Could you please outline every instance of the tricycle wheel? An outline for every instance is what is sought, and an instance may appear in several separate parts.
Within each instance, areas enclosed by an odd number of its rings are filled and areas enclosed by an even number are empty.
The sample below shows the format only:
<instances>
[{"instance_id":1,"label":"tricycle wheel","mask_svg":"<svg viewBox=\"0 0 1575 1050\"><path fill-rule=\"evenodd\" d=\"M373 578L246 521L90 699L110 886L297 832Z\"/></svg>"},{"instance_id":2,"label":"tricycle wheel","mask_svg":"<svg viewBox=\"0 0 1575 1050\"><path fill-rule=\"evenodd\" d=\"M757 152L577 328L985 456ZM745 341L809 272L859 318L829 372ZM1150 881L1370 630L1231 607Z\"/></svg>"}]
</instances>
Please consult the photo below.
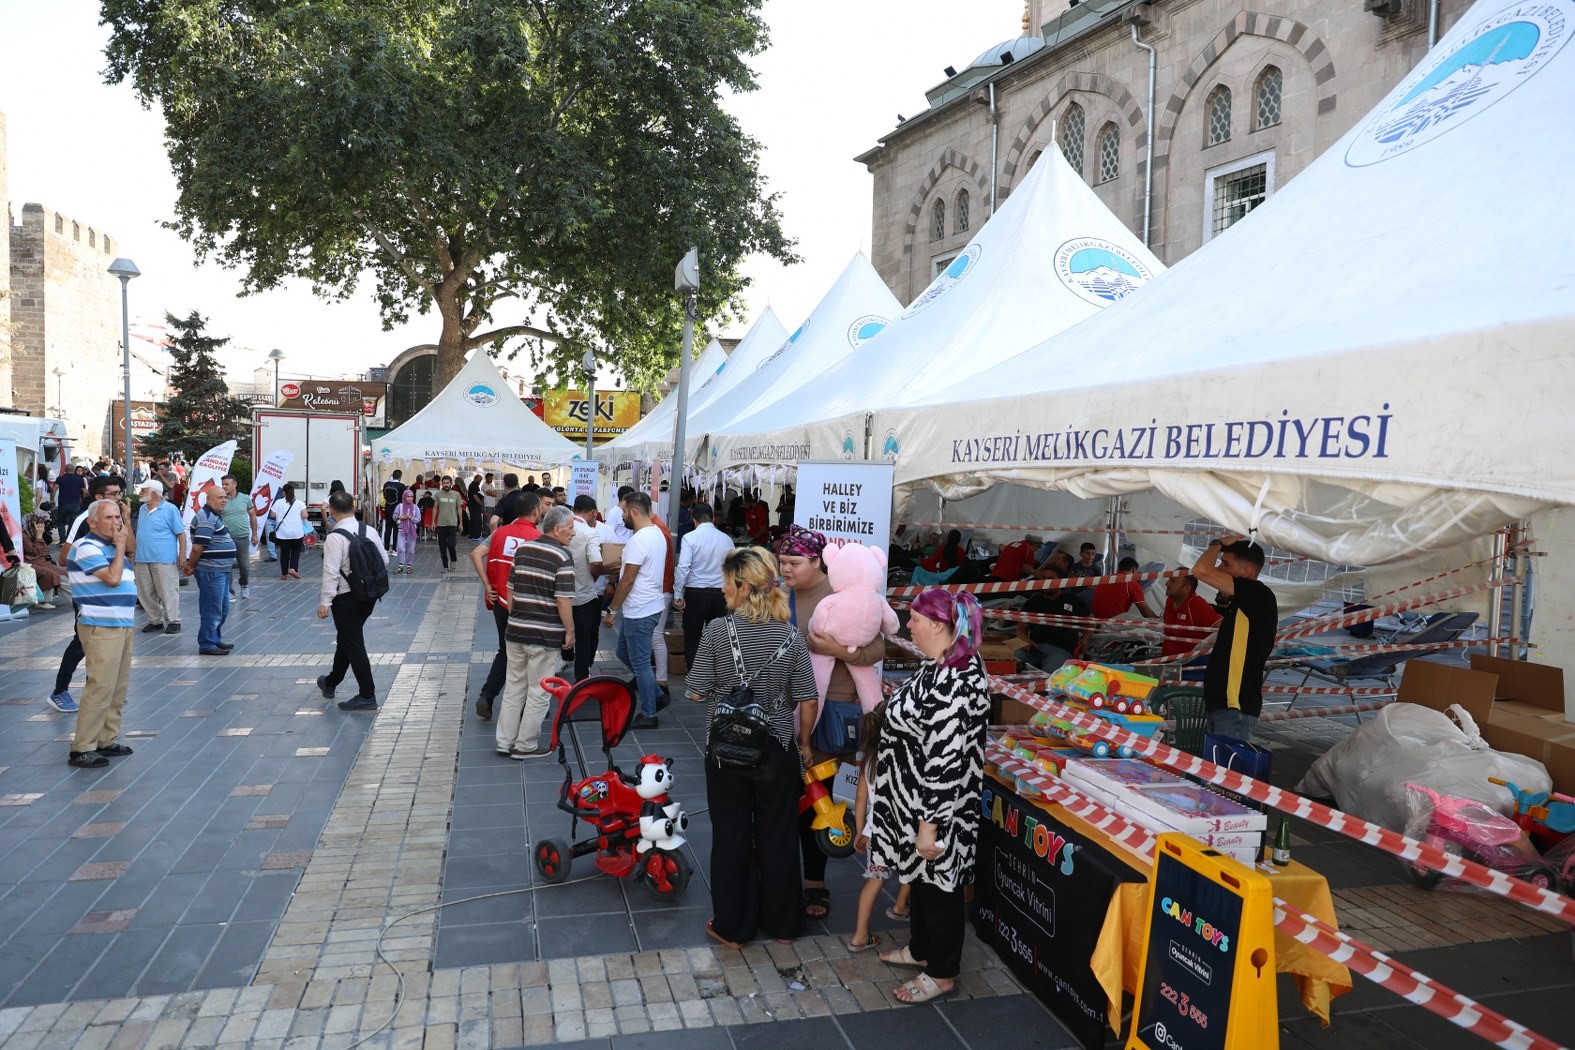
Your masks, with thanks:
<instances>
[{"instance_id":1,"label":"tricycle wheel","mask_svg":"<svg viewBox=\"0 0 1575 1050\"><path fill-rule=\"evenodd\" d=\"M572 865L572 854L567 844L560 840L552 838L536 841L532 856L538 870L547 883L560 883L567 879Z\"/></svg>"},{"instance_id":2,"label":"tricycle wheel","mask_svg":"<svg viewBox=\"0 0 1575 1050\"><path fill-rule=\"evenodd\" d=\"M1407 863L1406 866L1415 885L1422 889L1432 890L1445 878L1444 873L1421 864ZM1446 852L1455 855L1459 855L1463 852L1460 847L1452 842L1434 842Z\"/></svg>"},{"instance_id":3,"label":"tricycle wheel","mask_svg":"<svg viewBox=\"0 0 1575 1050\"><path fill-rule=\"evenodd\" d=\"M816 840L819 847L824 854L833 859L841 859L851 855L854 847L854 836L851 829L845 823L837 827L816 830Z\"/></svg>"},{"instance_id":4,"label":"tricycle wheel","mask_svg":"<svg viewBox=\"0 0 1575 1050\"><path fill-rule=\"evenodd\" d=\"M691 871L688 861L681 851L666 851L653 849L642 858L638 878L640 883L653 898L662 901L672 901L682 896L690 879Z\"/></svg>"}]
</instances>

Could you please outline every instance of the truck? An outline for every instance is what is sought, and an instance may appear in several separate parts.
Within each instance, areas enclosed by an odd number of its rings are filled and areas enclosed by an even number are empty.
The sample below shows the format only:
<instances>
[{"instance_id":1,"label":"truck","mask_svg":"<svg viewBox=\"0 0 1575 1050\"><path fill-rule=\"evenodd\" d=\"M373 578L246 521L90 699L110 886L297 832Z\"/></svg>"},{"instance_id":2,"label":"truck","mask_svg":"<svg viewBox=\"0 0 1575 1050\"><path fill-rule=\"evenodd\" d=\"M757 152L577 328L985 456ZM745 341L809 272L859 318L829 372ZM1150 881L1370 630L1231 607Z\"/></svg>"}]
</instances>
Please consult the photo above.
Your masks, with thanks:
<instances>
[{"instance_id":1,"label":"truck","mask_svg":"<svg viewBox=\"0 0 1575 1050\"><path fill-rule=\"evenodd\" d=\"M284 480L294 485L296 496L306 503L310 520L321 521L332 481L340 481L354 497L361 491L363 427L363 414L352 411L336 412L263 407L253 411L254 443L254 469L276 451L287 449L295 455Z\"/></svg>"},{"instance_id":2,"label":"truck","mask_svg":"<svg viewBox=\"0 0 1575 1050\"><path fill-rule=\"evenodd\" d=\"M16 445L16 468L31 481L36 478L38 465L48 468L50 477L55 479L70 460L71 444L68 427L63 420L36 416L15 410L0 410L0 438L14 441Z\"/></svg>"}]
</instances>

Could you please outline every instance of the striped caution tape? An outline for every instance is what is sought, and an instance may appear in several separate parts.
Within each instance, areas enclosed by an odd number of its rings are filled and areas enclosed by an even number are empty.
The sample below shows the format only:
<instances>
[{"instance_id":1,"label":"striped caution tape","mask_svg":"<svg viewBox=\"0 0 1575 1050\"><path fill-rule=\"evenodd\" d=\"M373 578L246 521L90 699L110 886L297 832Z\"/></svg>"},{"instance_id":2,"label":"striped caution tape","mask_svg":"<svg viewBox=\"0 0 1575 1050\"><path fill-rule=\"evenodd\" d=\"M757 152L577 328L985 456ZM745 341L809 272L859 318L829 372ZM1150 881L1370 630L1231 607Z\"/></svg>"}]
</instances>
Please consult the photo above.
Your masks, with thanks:
<instances>
[{"instance_id":1,"label":"striped caution tape","mask_svg":"<svg viewBox=\"0 0 1575 1050\"><path fill-rule=\"evenodd\" d=\"M1260 722L1270 722L1322 717L1332 717L1356 714L1379 710L1389 705L1390 701L1367 701L1344 706L1309 708L1289 708L1277 711L1265 711L1260 717Z\"/></svg>"}]
</instances>

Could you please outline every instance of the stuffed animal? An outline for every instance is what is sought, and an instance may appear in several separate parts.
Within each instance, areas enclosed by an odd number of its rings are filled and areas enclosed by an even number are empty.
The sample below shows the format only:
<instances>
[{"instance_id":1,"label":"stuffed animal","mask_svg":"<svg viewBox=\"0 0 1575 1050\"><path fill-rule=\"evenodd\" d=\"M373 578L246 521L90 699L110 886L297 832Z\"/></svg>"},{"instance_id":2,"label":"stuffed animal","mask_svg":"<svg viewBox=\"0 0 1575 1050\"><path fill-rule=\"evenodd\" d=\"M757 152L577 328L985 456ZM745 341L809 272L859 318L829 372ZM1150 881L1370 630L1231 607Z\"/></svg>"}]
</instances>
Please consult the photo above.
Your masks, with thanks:
<instances>
[{"instance_id":1,"label":"stuffed animal","mask_svg":"<svg viewBox=\"0 0 1575 1050\"><path fill-rule=\"evenodd\" d=\"M899 628L898 617L885 598L886 552L863 544L840 545L828 545L822 553L833 593L820 600L808 624L809 632L829 635L851 655L883 634L895 634ZM874 710L882 699L880 676L877 666L848 666L863 710L867 713ZM810 654L819 697L824 701L836 658Z\"/></svg>"},{"instance_id":2,"label":"stuffed animal","mask_svg":"<svg viewBox=\"0 0 1575 1050\"><path fill-rule=\"evenodd\" d=\"M679 804L671 800L668 793L674 781L671 771L671 762L656 755L647 755L642 758L636 776L635 791L643 800L639 821L641 839L637 846L637 852L643 853L653 848L664 850L676 850L684 844L688 821Z\"/></svg>"}]
</instances>

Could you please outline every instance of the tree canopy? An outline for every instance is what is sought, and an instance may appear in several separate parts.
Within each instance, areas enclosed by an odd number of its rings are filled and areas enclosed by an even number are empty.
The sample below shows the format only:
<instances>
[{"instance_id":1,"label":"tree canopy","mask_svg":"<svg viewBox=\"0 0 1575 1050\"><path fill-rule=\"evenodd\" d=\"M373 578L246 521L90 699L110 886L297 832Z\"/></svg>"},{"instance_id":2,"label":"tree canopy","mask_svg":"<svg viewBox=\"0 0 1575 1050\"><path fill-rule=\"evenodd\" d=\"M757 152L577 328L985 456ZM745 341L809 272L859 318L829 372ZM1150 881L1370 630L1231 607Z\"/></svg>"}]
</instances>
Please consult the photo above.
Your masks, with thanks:
<instances>
[{"instance_id":1,"label":"tree canopy","mask_svg":"<svg viewBox=\"0 0 1575 1050\"><path fill-rule=\"evenodd\" d=\"M171 332L170 352L175 362L168 375L169 384L175 391L166 404L157 430L135 442L138 457L165 457L180 452L193 462L209 449L231 439L238 441L242 456L247 454L251 444L250 431L251 406L247 401L230 396L224 373L213 352L230 342L229 338L206 335L206 320L194 309L184 320L166 312L166 324Z\"/></svg>"},{"instance_id":2,"label":"tree canopy","mask_svg":"<svg viewBox=\"0 0 1575 1050\"><path fill-rule=\"evenodd\" d=\"M758 170L758 146L720 106L721 93L754 88L747 60L766 45L758 0L103 0L108 81L130 80L144 103L161 107L178 193L173 227L203 254L242 271L245 292L259 292L300 276L322 297L345 298L370 276L386 327L435 311L440 325L437 381L447 382L471 348L529 350L553 377L567 379L587 345L638 386L649 387L676 360L683 309L673 289L672 269L689 245L700 247L703 286L698 305L702 321L722 314L744 283L738 265L753 252L794 260Z\"/></svg>"}]
</instances>

